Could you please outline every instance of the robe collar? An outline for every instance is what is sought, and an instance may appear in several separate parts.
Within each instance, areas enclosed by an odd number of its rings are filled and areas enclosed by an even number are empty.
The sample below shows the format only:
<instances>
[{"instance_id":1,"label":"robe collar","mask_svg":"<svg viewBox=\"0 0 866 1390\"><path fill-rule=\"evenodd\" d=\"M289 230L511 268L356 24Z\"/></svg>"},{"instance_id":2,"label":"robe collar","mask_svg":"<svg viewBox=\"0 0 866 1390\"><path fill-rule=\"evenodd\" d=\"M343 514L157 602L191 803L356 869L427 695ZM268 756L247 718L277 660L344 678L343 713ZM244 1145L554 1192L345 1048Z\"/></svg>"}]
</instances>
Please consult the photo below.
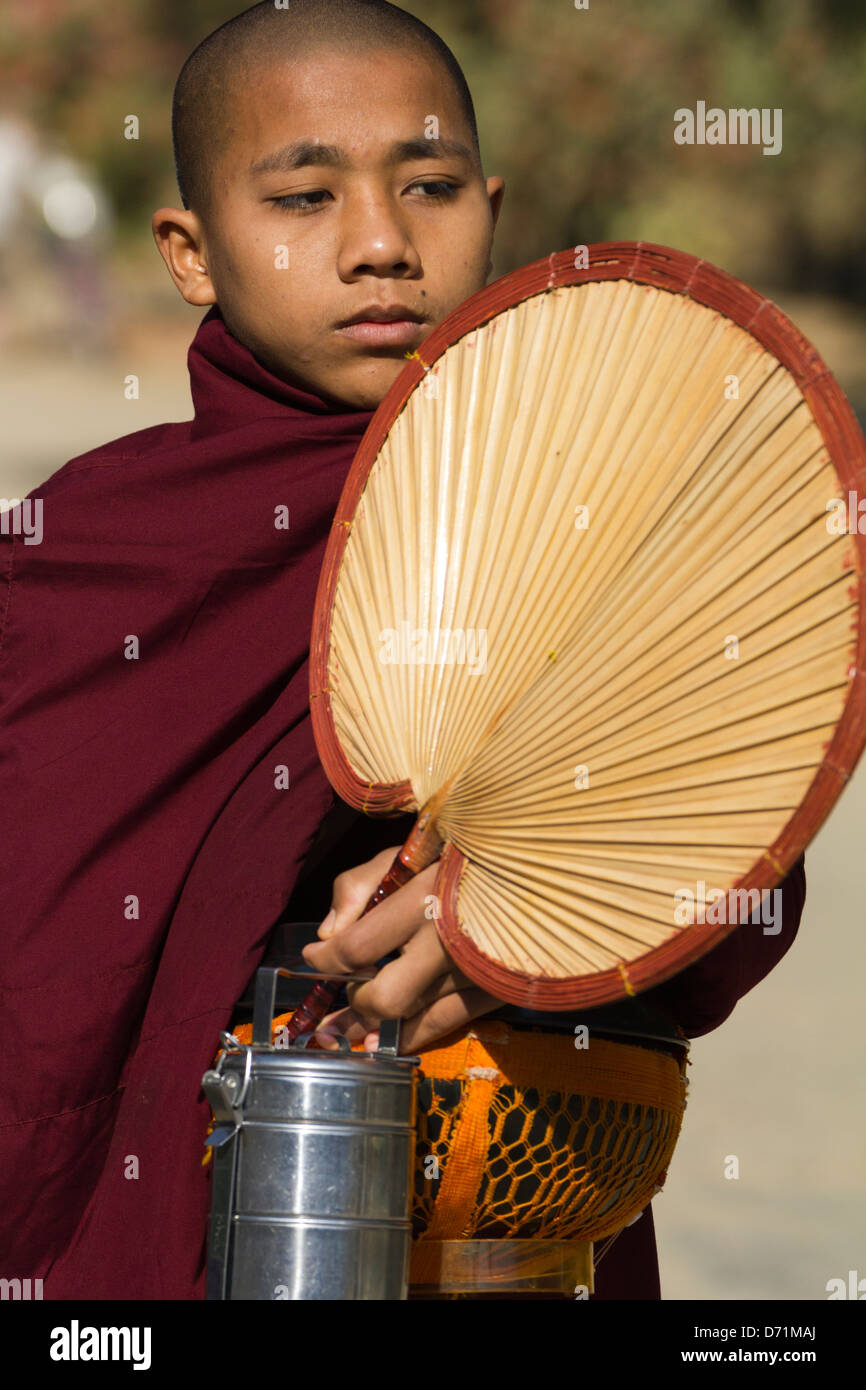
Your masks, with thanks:
<instances>
[{"instance_id":1,"label":"robe collar","mask_svg":"<svg viewBox=\"0 0 866 1390\"><path fill-rule=\"evenodd\" d=\"M339 410L311 391L283 380L261 364L247 347L234 337L226 325L218 306L214 305L203 318L188 352L188 364L195 417L191 424L190 438L194 440L268 417L285 417L287 423L305 418L311 424L321 421L322 431L330 437L356 435L365 428L374 412L347 407Z\"/></svg>"}]
</instances>

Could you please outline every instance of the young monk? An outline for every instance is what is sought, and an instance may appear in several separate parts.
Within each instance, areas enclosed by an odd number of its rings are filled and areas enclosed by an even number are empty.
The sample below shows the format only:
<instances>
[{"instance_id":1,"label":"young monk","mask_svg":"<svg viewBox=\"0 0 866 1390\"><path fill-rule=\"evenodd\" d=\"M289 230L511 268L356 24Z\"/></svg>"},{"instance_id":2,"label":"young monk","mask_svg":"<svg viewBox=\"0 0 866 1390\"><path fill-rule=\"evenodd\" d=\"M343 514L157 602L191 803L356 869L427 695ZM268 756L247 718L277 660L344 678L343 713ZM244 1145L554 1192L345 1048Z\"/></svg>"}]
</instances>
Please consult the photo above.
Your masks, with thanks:
<instances>
[{"instance_id":1,"label":"young monk","mask_svg":"<svg viewBox=\"0 0 866 1390\"><path fill-rule=\"evenodd\" d=\"M3 891L6 1079L0 1117L0 1277L42 1277L45 1298L201 1298L209 1198L202 1146L210 1114L199 1084L335 798L319 764L309 721L307 659L314 594L331 520L356 447L373 412L406 360L441 319L486 282L504 183L482 172L471 98L454 56L424 24L382 0L294 0L287 9L260 3L211 34L185 64L175 91L173 123L181 208L159 208L152 221L157 246L183 299L206 312L188 354L195 418L142 430L72 460L40 488L45 539L36 547L4 535L0 670L4 733L0 797L8 855ZM328 970L401 952L328 1026L371 1041L382 1018L404 1016L403 1049L415 1051L502 1007L453 967L423 909L435 870L421 874L362 921L356 919L400 841L399 822L370 823L325 865L335 909L307 958ZM802 860L785 882L783 930L774 938L745 928L654 995L689 1037L715 1027L791 945L804 896ZM650 1210L623 1233L598 1271L597 1297L659 1297ZM426 138L428 116L438 117L438 139Z\"/></svg>"}]
</instances>

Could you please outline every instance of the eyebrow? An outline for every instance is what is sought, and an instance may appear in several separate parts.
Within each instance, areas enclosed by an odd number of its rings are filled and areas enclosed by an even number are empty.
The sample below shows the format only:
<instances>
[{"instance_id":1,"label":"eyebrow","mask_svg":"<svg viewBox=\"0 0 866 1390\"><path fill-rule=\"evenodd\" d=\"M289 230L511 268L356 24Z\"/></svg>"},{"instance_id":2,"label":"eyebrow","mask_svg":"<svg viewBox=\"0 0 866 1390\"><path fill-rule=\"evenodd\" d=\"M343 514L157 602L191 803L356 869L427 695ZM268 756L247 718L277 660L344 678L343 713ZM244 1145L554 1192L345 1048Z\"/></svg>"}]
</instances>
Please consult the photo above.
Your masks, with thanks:
<instances>
[{"instance_id":1,"label":"eyebrow","mask_svg":"<svg viewBox=\"0 0 866 1390\"><path fill-rule=\"evenodd\" d=\"M291 143L253 162L249 167L250 176L273 171L290 172L306 166L328 166L336 168L347 168L350 162L347 153L338 146L318 143L308 139L302 139ZM385 161L390 166L414 160L455 157L471 160L472 154L469 148L460 142L444 138L431 139L422 136L393 143Z\"/></svg>"}]
</instances>

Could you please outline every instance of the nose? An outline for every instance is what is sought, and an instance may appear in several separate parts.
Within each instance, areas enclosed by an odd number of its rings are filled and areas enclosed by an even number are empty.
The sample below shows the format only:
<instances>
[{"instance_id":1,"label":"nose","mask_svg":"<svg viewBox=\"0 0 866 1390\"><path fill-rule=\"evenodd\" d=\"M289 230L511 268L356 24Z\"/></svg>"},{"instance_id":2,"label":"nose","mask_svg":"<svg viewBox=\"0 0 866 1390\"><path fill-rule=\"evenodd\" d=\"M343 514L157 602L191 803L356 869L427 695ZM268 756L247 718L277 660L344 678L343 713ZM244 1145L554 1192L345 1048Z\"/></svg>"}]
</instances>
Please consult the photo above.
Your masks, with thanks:
<instances>
[{"instance_id":1,"label":"nose","mask_svg":"<svg viewBox=\"0 0 866 1390\"><path fill-rule=\"evenodd\" d=\"M392 198L379 191L346 200L337 272L347 284L364 276L374 275L383 278L410 278L420 272L421 261L402 211Z\"/></svg>"}]
</instances>

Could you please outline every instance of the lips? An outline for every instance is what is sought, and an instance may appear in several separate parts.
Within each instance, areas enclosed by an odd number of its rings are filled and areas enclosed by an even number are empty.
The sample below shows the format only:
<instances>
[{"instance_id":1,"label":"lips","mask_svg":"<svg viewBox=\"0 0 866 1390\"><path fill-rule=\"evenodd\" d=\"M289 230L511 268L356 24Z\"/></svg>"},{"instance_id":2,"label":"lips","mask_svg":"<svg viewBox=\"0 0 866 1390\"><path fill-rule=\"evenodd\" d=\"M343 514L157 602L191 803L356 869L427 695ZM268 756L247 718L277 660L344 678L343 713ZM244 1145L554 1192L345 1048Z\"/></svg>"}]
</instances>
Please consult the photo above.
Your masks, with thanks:
<instances>
[{"instance_id":1,"label":"lips","mask_svg":"<svg viewBox=\"0 0 866 1390\"><path fill-rule=\"evenodd\" d=\"M336 330L340 335L369 346L410 346L419 342L423 336L426 324L423 317L404 305L393 304L389 305L369 305L338 325Z\"/></svg>"},{"instance_id":2,"label":"lips","mask_svg":"<svg viewBox=\"0 0 866 1390\"><path fill-rule=\"evenodd\" d=\"M340 335L370 346L410 346L419 342L424 335L425 325L416 321L398 320L396 321L362 321L341 327L337 331Z\"/></svg>"},{"instance_id":3,"label":"lips","mask_svg":"<svg viewBox=\"0 0 866 1390\"><path fill-rule=\"evenodd\" d=\"M424 322L424 316L413 311L409 306L397 303L383 304L369 304L353 315L343 320L337 326L341 328L363 322L404 322L408 321L419 323Z\"/></svg>"}]
</instances>

